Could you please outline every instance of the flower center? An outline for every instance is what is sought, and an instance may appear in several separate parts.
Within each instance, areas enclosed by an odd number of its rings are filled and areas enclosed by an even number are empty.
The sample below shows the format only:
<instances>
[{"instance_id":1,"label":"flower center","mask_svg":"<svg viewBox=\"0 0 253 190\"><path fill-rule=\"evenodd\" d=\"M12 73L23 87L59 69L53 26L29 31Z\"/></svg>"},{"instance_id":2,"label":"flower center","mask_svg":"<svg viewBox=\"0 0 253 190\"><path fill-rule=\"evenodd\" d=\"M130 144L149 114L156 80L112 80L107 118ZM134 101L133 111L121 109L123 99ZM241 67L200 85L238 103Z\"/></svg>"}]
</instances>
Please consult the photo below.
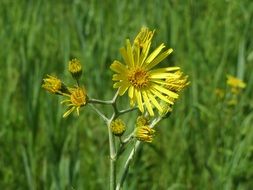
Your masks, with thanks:
<instances>
[{"instance_id":1,"label":"flower center","mask_svg":"<svg viewBox=\"0 0 253 190\"><path fill-rule=\"evenodd\" d=\"M149 81L149 77L148 72L141 68L134 68L134 69L129 71L128 75L128 79L131 84L132 85L137 88L142 88L147 86Z\"/></svg>"},{"instance_id":2,"label":"flower center","mask_svg":"<svg viewBox=\"0 0 253 190\"><path fill-rule=\"evenodd\" d=\"M86 104L86 94L85 90L81 88L76 88L78 89L74 89L76 90L72 92L70 98L72 103L76 106L82 106Z\"/></svg>"}]
</instances>

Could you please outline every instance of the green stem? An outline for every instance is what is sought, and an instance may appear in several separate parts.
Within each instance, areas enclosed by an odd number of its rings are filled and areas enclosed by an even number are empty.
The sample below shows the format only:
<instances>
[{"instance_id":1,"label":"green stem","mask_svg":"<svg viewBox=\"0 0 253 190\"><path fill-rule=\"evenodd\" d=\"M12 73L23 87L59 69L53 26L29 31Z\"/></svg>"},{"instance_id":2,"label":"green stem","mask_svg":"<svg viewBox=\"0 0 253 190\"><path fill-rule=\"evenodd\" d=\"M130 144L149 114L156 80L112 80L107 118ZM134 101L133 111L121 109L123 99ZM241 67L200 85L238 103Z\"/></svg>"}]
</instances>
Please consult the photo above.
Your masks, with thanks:
<instances>
[{"instance_id":1,"label":"green stem","mask_svg":"<svg viewBox=\"0 0 253 190\"><path fill-rule=\"evenodd\" d=\"M113 108L113 113L110 120L107 122L108 132L109 141L110 157L110 190L115 190L116 184L116 160L117 160L116 156L115 143L115 139L112 133L110 126L112 121L115 119L118 112L118 111L117 107L116 102L118 95L118 91L117 91L114 96L112 100L110 101Z\"/></svg>"},{"instance_id":2,"label":"green stem","mask_svg":"<svg viewBox=\"0 0 253 190\"><path fill-rule=\"evenodd\" d=\"M115 190L116 180L116 159L115 144L115 140L110 128L111 121L107 123L108 131L109 142L110 156L110 190Z\"/></svg>"},{"instance_id":3,"label":"green stem","mask_svg":"<svg viewBox=\"0 0 253 190\"><path fill-rule=\"evenodd\" d=\"M99 104L107 105L111 105L114 103L111 101L107 101L96 99L90 99L89 98L88 103Z\"/></svg>"},{"instance_id":4,"label":"green stem","mask_svg":"<svg viewBox=\"0 0 253 190\"><path fill-rule=\"evenodd\" d=\"M106 116L97 109L94 105L90 104L89 105L101 118L106 122L110 121L109 120Z\"/></svg>"},{"instance_id":5,"label":"green stem","mask_svg":"<svg viewBox=\"0 0 253 190\"><path fill-rule=\"evenodd\" d=\"M118 118L119 116L124 114L138 109L137 107L132 107L134 108L130 108L123 110L118 111L117 116Z\"/></svg>"}]
</instances>

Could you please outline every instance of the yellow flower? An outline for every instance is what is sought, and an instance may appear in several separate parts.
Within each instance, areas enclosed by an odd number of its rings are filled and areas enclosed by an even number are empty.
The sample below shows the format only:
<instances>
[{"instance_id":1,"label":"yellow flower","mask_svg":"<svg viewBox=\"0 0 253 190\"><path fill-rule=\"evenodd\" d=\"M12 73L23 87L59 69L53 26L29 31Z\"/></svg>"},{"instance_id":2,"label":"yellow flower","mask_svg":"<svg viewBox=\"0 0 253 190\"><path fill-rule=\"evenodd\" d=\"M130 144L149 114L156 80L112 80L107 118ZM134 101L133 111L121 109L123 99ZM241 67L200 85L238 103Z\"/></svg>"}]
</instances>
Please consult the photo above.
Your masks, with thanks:
<instances>
[{"instance_id":1,"label":"yellow flower","mask_svg":"<svg viewBox=\"0 0 253 190\"><path fill-rule=\"evenodd\" d=\"M151 128L147 125L143 125L145 126L140 126L136 127L134 136L140 141L148 142L152 142L155 131L155 130Z\"/></svg>"},{"instance_id":2,"label":"yellow flower","mask_svg":"<svg viewBox=\"0 0 253 190\"><path fill-rule=\"evenodd\" d=\"M230 86L231 90L232 93L235 94L239 94L240 91L246 87L246 85L241 79L234 77L230 75L227 75L227 85Z\"/></svg>"},{"instance_id":3,"label":"yellow flower","mask_svg":"<svg viewBox=\"0 0 253 190\"><path fill-rule=\"evenodd\" d=\"M178 67L168 67L155 69L153 68L162 61L173 51L171 48L166 50L162 52L166 45L162 44L153 51L153 52L149 54L149 51L153 34L153 32L151 32L146 29L142 29L140 33L136 37L134 45L132 46L129 40L126 40L126 47L121 48L120 50L125 63L123 64L115 59L110 68L118 74L113 74L114 88L119 88L119 95L123 95L128 89L128 96L129 96L131 105L135 105L137 103L139 110L143 113L147 109L148 113L152 116L154 116L153 105L160 111L162 111L162 106L158 103L157 98L169 103L172 104L174 103L167 98L167 96L171 97L174 99L178 99L178 94L169 89L163 86L166 84L166 79L170 77L172 73L181 69Z\"/></svg>"},{"instance_id":4,"label":"yellow flower","mask_svg":"<svg viewBox=\"0 0 253 190\"><path fill-rule=\"evenodd\" d=\"M82 71L82 67L80 61L75 58L76 59L71 59L73 60L69 61L69 64L68 69L71 74L72 74L73 78L75 78L77 80L81 77Z\"/></svg>"},{"instance_id":5,"label":"yellow flower","mask_svg":"<svg viewBox=\"0 0 253 190\"><path fill-rule=\"evenodd\" d=\"M61 80L56 77L49 75L47 75L47 78L44 78L43 81L42 87L49 92L55 94L60 94L62 95L64 93L68 93L68 91L66 87L62 82Z\"/></svg>"},{"instance_id":6,"label":"yellow flower","mask_svg":"<svg viewBox=\"0 0 253 190\"><path fill-rule=\"evenodd\" d=\"M63 116L64 118L66 117L76 109L77 113L78 117L79 116L79 112L81 107L85 105L87 105L86 104L88 100L87 94L85 89L81 87L78 87L70 89L70 95L65 95L68 96L68 99L65 100L60 103L65 103L68 105L66 106L72 107L67 111L65 112Z\"/></svg>"},{"instance_id":7,"label":"yellow flower","mask_svg":"<svg viewBox=\"0 0 253 190\"><path fill-rule=\"evenodd\" d=\"M120 119L117 119L113 121L112 122L110 126L112 133L116 136L122 136L126 129L125 123Z\"/></svg>"}]
</instances>

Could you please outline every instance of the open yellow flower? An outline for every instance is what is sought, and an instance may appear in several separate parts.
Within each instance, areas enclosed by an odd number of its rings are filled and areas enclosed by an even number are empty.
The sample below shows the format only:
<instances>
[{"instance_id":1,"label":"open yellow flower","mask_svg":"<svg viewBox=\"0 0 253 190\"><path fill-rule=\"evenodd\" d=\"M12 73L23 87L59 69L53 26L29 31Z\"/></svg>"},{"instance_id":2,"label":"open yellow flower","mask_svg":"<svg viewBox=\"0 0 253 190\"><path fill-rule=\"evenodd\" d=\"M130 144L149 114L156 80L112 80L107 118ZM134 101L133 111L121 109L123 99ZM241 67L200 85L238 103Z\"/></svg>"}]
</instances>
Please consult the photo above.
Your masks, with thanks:
<instances>
[{"instance_id":1,"label":"open yellow flower","mask_svg":"<svg viewBox=\"0 0 253 190\"><path fill-rule=\"evenodd\" d=\"M69 98L65 100L60 103L65 103L68 105L66 106L72 107L67 111L65 112L63 116L64 118L68 116L70 114L76 109L77 113L78 117L79 116L80 108L85 105L87 104L88 99L87 94L85 89L81 87L78 87L70 89L70 94L64 94Z\"/></svg>"},{"instance_id":2,"label":"open yellow flower","mask_svg":"<svg viewBox=\"0 0 253 190\"><path fill-rule=\"evenodd\" d=\"M130 99L131 105L135 105L136 102L141 112L144 112L146 108L148 112L151 116L155 116L154 115L153 107L156 107L159 111L163 111L161 105L158 103L157 98L171 104L175 103L166 97L170 97L174 99L178 99L178 94L175 92L165 87L166 83L166 79L172 75L170 74L180 70L180 67L169 67L154 69L155 65L156 66L168 56L173 51L171 48L164 51L162 51L166 45L162 44L156 48L153 52L149 54L149 52L154 31L150 31L146 28L143 28L137 36L134 42L133 47L128 39L126 41L126 47L121 48L120 51L124 60L125 65L116 60L112 64L110 67L117 74L113 74L114 88L119 88L119 95L123 95L128 89L128 95Z\"/></svg>"}]
</instances>

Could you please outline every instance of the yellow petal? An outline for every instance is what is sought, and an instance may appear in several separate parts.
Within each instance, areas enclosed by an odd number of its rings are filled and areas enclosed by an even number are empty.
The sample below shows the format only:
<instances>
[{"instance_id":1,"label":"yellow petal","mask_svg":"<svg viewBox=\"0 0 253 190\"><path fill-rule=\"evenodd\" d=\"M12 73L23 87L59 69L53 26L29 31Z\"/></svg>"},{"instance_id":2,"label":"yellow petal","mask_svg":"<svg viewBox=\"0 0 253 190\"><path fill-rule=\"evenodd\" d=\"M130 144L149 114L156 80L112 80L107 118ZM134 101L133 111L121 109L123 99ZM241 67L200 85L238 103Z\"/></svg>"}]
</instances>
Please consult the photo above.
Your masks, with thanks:
<instances>
[{"instance_id":1,"label":"yellow petal","mask_svg":"<svg viewBox=\"0 0 253 190\"><path fill-rule=\"evenodd\" d=\"M151 89L151 92L162 100L172 105L175 103L173 102L167 98L167 97L163 95L158 91L154 89Z\"/></svg>"},{"instance_id":2,"label":"yellow petal","mask_svg":"<svg viewBox=\"0 0 253 190\"><path fill-rule=\"evenodd\" d=\"M163 109L162 108L155 98L154 95L149 92L147 94L149 98L156 108L157 108L161 113Z\"/></svg>"},{"instance_id":3,"label":"yellow petal","mask_svg":"<svg viewBox=\"0 0 253 190\"><path fill-rule=\"evenodd\" d=\"M164 79L168 78L171 74L172 73L158 73L154 74L150 74L150 78L153 79Z\"/></svg>"},{"instance_id":4,"label":"yellow petal","mask_svg":"<svg viewBox=\"0 0 253 190\"><path fill-rule=\"evenodd\" d=\"M160 53L163 48L165 48L165 46L166 45L162 44L154 50L148 57L145 62L146 62L147 66L152 60L153 62L154 58L156 58L156 56Z\"/></svg>"},{"instance_id":5,"label":"yellow petal","mask_svg":"<svg viewBox=\"0 0 253 190\"><path fill-rule=\"evenodd\" d=\"M142 50L141 54L140 59L139 61L141 66L144 64L146 59L148 55L151 44L152 43L149 43L146 48Z\"/></svg>"},{"instance_id":6,"label":"yellow petal","mask_svg":"<svg viewBox=\"0 0 253 190\"><path fill-rule=\"evenodd\" d=\"M118 73L124 73L128 70L127 69L124 65L119 62L119 61L116 60L111 64L110 69Z\"/></svg>"},{"instance_id":7,"label":"yellow petal","mask_svg":"<svg viewBox=\"0 0 253 190\"><path fill-rule=\"evenodd\" d=\"M155 69L149 71L150 74L154 74L168 72L180 70L180 67L167 67L163 68ZM173 74L172 72L171 74Z\"/></svg>"},{"instance_id":8,"label":"yellow petal","mask_svg":"<svg viewBox=\"0 0 253 190\"><path fill-rule=\"evenodd\" d=\"M146 64L147 71L148 70L152 68L162 61L170 54L174 51L170 48L171 49L169 49L166 51L162 53L150 62L151 63Z\"/></svg>"},{"instance_id":9,"label":"yellow petal","mask_svg":"<svg viewBox=\"0 0 253 190\"><path fill-rule=\"evenodd\" d=\"M126 80L126 76L124 75L118 74L114 74L112 80L115 81L122 80Z\"/></svg>"},{"instance_id":10,"label":"yellow petal","mask_svg":"<svg viewBox=\"0 0 253 190\"><path fill-rule=\"evenodd\" d=\"M125 63L126 63L128 67L131 67L131 65L127 52L126 48L120 48L120 52L123 58Z\"/></svg>"},{"instance_id":11,"label":"yellow petal","mask_svg":"<svg viewBox=\"0 0 253 190\"><path fill-rule=\"evenodd\" d=\"M127 45L127 54L129 62L129 66L131 67L135 65L133 57L133 52L131 44L129 39L126 41Z\"/></svg>"},{"instance_id":12,"label":"yellow petal","mask_svg":"<svg viewBox=\"0 0 253 190\"><path fill-rule=\"evenodd\" d=\"M125 82L123 82L121 87L119 89L119 95L122 96L127 90L129 88L129 84Z\"/></svg>"},{"instance_id":13,"label":"yellow petal","mask_svg":"<svg viewBox=\"0 0 253 190\"><path fill-rule=\"evenodd\" d=\"M135 89L135 93L137 101L138 106L140 111L143 113L144 112L143 101L142 103L142 98L141 94L139 90Z\"/></svg>"},{"instance_id":14,"label":"yellow petal","mask_svg":"<svg viewBox=\"0 0 253 190\"><path fill-rule=\"evenodd\" d=\"M72 108L65 112L63 116L63 118L65 118L74 111L75 107L72 107Z\"/></svg>"},{"instance_id":15,"label":"yellow petal","mask_svg":"<svg viewBox=\"0 0 253 190\"><path fill-rule=\"evenodd\" d=\"M177 99L179 95L176 93L166 89L166 88L163 87L159 85L154 84L156 85L153 85L154 88L163 93L171 97L176 99L176 97Z\"/></svg>"},{"instance_id":16,"label":"yellow petal","mask_svg":"<svg viewBox=\"0 0 253 190\"><path fill-rule=\"evenodd\" d=\"M134 88L135 87L131 86L129 88L128 94L131 100L133 98L134 92Z\"/></svg>"},{"instance_id":17,"label":"yellow petal","mask_svg":"<svg viewBox=\"0 0 253 190\"><path fill-rule=\"evenodd\" d=\"M149 112L150 116L154 116L154 111L153 113L152 105L151 105L147 95L145 91L142 91L144 101L146 108L147 106L147 111Z\"/></svg>"}]
</instances>

